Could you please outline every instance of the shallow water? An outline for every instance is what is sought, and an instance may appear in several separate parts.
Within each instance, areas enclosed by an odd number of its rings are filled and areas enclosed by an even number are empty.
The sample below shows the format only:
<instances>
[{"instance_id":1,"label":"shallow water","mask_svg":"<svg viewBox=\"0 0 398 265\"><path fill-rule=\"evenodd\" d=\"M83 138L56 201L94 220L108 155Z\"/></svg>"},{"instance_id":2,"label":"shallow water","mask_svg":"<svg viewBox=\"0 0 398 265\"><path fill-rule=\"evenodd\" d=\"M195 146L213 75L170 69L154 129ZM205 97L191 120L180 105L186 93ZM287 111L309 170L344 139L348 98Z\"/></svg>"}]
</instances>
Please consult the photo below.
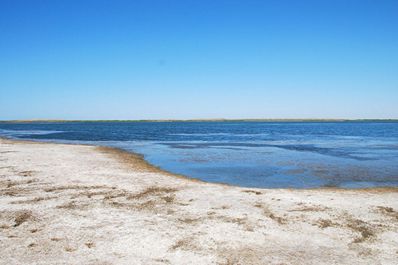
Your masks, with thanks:
<instances>
[{"instance_id":1,"label":"shallow water","mask_svg":"<svg viewBox=\"0 0 398 265\"><path fill-rule=\"evenodd\" d=\"M143 154L148 161L168 171L212 182L219 182L248 187L260 187L283 188L290 187L303 188L329 186L350 187L398 186L398 122L284 122L280 123L274 122L74 122L72 123L0 123L0 135L13 138L61 142L84 143L117 147Z\"/></svg>"}]
</instances>

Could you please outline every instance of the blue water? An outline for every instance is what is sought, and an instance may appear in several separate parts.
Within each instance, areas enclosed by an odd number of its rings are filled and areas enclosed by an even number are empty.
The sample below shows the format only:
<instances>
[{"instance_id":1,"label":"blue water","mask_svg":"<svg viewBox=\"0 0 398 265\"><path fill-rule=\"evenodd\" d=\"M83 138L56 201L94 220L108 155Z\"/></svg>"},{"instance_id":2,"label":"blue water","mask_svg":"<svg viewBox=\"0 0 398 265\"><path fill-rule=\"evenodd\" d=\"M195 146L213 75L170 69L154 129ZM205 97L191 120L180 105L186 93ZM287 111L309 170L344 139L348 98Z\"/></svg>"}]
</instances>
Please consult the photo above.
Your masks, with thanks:
<instances>
[{"instance_id":1,"label":"blue water","mask_svg":"<svg viewBox=\"0 0 398 265\"><path fill-rule=\"evenodd\" d=\"M272 122L75 122L71 123L0 123L0 135L12 138L73 143L85 143L116 147L142 154L151 163L171 172L211 182L219 182L248 187L287 188L304 188L330 186L352 188L382 186L398 186L398 122L392 122L286 122L280 123Z\"/></svg>"}]
</instances>

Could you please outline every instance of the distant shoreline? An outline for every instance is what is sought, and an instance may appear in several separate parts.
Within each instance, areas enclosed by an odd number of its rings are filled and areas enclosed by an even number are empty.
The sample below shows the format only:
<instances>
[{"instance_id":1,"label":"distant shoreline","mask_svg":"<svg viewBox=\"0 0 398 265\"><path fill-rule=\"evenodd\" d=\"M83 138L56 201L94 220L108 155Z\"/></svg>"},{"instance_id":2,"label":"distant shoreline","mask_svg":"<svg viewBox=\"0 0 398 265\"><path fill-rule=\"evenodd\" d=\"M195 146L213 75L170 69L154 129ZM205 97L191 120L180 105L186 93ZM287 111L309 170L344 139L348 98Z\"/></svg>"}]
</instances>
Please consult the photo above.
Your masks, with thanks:
<instances>
[{"instance_id":1,"label":"distant shoreline","mask_svg":"<svg viewBox=\"0 0 398 265\"><path fill-rule=\"evenodd\" d=\"M398 119L158 119L150 120L152 119L144 120L146 119L142 120L0 120L0 123L60 123L83 122L160 122L158 123L165 122L271 122L318 122L322 122L326 123L333 122L342 122L340 123L349 122L398 122Z\"/></svg>"}]
</instances>

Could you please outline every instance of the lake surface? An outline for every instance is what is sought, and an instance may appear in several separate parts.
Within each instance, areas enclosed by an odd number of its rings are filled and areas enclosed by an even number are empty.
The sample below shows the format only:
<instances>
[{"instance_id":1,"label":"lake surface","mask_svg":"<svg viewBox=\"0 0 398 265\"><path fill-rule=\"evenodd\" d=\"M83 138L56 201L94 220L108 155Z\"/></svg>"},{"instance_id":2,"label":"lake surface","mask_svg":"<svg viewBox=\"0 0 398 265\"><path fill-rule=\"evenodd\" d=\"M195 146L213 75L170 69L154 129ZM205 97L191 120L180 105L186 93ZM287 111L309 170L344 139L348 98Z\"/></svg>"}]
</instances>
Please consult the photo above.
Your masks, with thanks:
<instances>
[{"instance_id":1,"label":"lake surface","mask_svg":"<svg viewBox=\"0 0 398 265\"><path fill-rule=\"evenodd\" d=\"M398 122L235 122L69 122L67 123L0 123L0 135L11 138L70 143L85 143L116 147L142 154L150 163L171 172L211 182L219 182L248 187L285 188L304 188L330 186L355 188L381 186L398 186Z\"/></svg>"}]
</instances>

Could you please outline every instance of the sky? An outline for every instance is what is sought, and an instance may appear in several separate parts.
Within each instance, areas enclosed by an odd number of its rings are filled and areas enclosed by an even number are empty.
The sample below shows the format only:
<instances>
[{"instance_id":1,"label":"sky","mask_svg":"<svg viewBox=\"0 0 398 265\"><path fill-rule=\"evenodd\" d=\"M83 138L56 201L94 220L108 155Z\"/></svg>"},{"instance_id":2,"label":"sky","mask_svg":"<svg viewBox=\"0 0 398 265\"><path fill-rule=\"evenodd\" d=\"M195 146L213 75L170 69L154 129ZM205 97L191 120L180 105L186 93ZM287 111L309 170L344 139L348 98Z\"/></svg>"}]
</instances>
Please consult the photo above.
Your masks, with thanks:
<instances>
[{"instance_id":1,"label":"sky","mask_svg":"<svg viewBox=\"0 0 398 265\"><path fill-rule=\"evenodd\" d=\"M228 0L156 0L115 1L61 0L0 0L0 120L21 119L189 119L212 118L398 118L398 0L377 0L274 0Z\"/></svg>"}]
</instances>

